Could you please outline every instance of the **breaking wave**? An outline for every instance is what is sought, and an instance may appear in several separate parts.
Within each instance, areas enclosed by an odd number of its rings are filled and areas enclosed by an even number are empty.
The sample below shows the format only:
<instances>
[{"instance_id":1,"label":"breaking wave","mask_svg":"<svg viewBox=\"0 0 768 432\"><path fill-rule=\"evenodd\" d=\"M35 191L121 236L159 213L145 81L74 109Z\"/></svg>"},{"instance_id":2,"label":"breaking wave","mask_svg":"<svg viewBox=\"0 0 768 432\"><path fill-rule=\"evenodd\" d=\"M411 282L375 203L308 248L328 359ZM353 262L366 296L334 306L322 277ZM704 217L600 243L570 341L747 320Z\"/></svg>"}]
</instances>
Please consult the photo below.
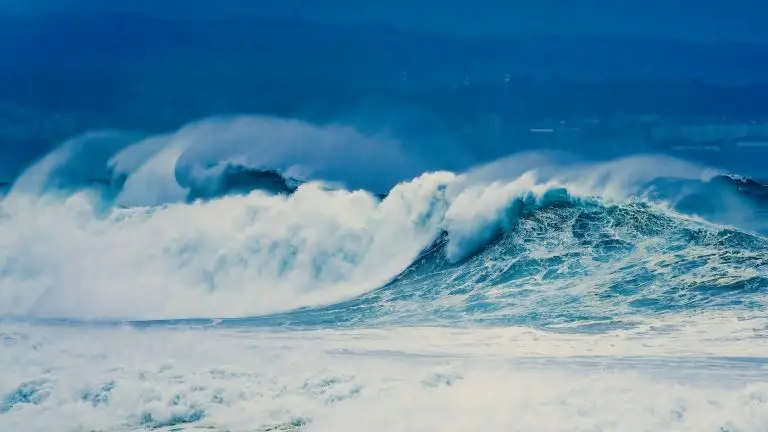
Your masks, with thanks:
<instances>
[{"instance_id":1,"label":"breaking wave","mask_svg":"<svg viewBox=\"0 0 768 432\"><path fill-rule=\"evenodd\" d=\"M376 322L433 324L463 322L549 324L619 320L630 316L709 309L765 307L768 282L768 243L763 215L768 189L758 182L725 175L720 171L660 155L637 155L611 161L587 161L573 155L542 152L520 154L463 172L443 171L389 136L370 137L344 126L318 126L294 120L244 117L207 120L158 137L109 130L70 139L17 178L0 205L0 315L27 318L65 318L79 320L157 320L203 318L249 318L252 323L364 325Z\"/></svg>"}]
</instances>

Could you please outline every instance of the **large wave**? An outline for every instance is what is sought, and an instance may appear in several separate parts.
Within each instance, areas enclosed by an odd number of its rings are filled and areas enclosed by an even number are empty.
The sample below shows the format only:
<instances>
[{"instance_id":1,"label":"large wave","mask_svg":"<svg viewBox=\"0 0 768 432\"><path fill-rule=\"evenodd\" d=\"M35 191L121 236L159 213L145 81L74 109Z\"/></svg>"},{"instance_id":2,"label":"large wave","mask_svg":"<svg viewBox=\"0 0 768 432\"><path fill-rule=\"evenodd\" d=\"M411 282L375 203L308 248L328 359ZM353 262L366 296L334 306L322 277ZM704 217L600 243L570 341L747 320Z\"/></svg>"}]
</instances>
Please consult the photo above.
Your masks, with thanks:
<instances>
[{"instance_id":1,"label":"large wave","mask_svg":"<svg viewBox=\"0 0 768 432\"><path fill-rule=\"evenodd\" d=\"M768 283L764 229L758 209L764 206L761 185L753 182L745 194L744 182L712 169L663 156L644 155L597 163L566 154L538 152L517 155L462 173L430 170L429 163L391 138L366 136L349 127L312 125L295 120L242 117L208 120L165 135L148 137L117 131L88 134L65 143L21 175L0 205L0 314L25 317L124 320L254 317L305 308L294 316L274 315L287 322L298 317L332 316L339 322L392 319L427 322L467 320L560 322L566 318L590 320L636 312L764 305L760 292ZM722 292L741 294L723 300Z\"/></svg>"}]
</instances>

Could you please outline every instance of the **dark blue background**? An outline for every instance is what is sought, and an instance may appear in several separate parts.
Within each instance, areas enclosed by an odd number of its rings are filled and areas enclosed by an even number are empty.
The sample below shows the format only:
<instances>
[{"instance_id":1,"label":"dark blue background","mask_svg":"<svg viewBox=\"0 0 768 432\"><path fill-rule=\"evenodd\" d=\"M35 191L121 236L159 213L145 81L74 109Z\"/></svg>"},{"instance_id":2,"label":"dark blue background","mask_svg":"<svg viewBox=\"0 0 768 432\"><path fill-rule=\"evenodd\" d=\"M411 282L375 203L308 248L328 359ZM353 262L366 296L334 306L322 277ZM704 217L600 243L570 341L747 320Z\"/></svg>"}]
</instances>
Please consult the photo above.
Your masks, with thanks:
<instances>
[{"instance_id":1,"label":"dark blue background","mask_svg":"<svg viewBox=\"0 0 768 432\"><path fill-rule=\"evenodd\" d=\"M412 146L434 146L437 141L463 145L467 166L532 146L519 138L492 139L481 133L495 115L504 128L520 130L561 122L582 127L587 121L599 121L592 137L572 143L573 150L595 156L657 150L651 143L638 148L636 133L622 116L652 115L662 124L758 123L768 119L768 54L768 6L757 0L735 0L727 2L583 1L548 0L519 2L482 0L449 2L417 1L360 2L344 0L162 1L139 0L119 3L92 0L18 1L2 0L0 10L0 181L10 181L25 165L68 136L98 128L127 128L149 132L162 131L215 114L258 113L301 118L316 122L343 121L363 129L392 131ZM763 153L701 156L707 162L744 161L746 171L759 173L765 164Z\"/></svg>"}]
</instances>

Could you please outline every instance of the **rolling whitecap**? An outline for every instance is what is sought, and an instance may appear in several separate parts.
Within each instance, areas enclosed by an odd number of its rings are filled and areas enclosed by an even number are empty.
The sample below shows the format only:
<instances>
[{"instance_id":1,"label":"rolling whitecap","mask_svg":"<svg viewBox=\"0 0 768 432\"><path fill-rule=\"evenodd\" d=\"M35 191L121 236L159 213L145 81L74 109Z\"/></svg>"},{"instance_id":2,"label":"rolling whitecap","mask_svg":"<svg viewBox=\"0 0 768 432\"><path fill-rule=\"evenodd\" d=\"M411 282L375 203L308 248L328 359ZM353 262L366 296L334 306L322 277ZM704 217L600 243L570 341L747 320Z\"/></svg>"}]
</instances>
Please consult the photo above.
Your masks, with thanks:
<instances>
[{"instance_id":1,"label":"rolling whitecap","mask_svg":"<svg viewBox=\"0 0 768 432\"><path fill-rule=\"evenodd\" d=\"M635 155L601 162L554 152L527 152L465 170L445 171L392 138L364 136L350 128L259 117L207 120L158 137L118 131L95 132L70 140L41 159L12 183L0 202L0 388L0 428L11 430L117 431L238 430L274 431L377 430L616 430L764 430L768 422L767 360L768 244L765 217L767 187L757 181L661 155Z\"/></svg>"},{"instance_id":2,"label":"rolling whitecap","mask_svg":"<svg viewBox=\"0 0 768 432\"><path fill-rule=\"evenodd\" d=\"M302 325L320 320L371 325L382 319L416 323L467 322L552 324L577 320L617 320L637 314L733 307L754 308L764 304L767 279L762 221L756 210L765 205L759 184L752 182L747 193L739 189L739 181L712 170L663 156L642 155L594 163L563 154L527 153L460 173L438 171L400 180L386 195L347 187L387 183L376 170L364 174L358 167L370 153L349 153L338 160L316 160L303 153L313 139L320 146L368 145L370 151L407 158L406 152L347 130L277 120L241 118L229 122L219 119L187 127L174 134L140 139L116 132L89 135L64 144L22 175L3 202L0 294L3 314L23 317L112 320L150 320L253 317L280 314L272 319ZM267 153L267 138L300 148ZM330 184L320 177L327 168L337 175ZM110 174L112 178L100 183L85 180ZM212 136L229 145L211 147ZM390 182L395 168L384 163ZM291 154L304 158L295 165Z\"/></svg>"}]
</instances>

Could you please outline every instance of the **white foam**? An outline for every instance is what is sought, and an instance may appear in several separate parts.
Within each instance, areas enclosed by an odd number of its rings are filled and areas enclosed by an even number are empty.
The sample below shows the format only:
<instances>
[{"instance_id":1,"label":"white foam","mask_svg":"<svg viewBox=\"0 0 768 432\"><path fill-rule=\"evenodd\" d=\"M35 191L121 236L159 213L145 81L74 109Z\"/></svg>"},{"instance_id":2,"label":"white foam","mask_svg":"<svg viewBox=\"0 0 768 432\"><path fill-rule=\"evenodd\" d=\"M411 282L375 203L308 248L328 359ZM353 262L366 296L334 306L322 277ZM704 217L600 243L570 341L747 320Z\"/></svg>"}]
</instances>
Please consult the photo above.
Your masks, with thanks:
<instances>
[{"instance_id":1,"label":"white foam","mask_svg":"<svg viewBox=\"0 0 768 432\"><path fill-rule=\"evenodd\" d=\"M14 188L13 198L0 202L0 314L87 319L151 319L249 316L336 302L377 288L401 272L443 230L449 231L448 257L456 262L485 245L497 231L515 226L514 205L522 198L540 199L553 188L565 188L573 195L625 200L653 176L706 177L706 169L668 158L645 156L591 164L541 152L518 155L464 174L437 172L402 181L381 203L368 192L342 189L331 191L319 182L306 183L292 197L268 196L259 192L185 204L189 183L206 180L221 164L232 163L285 170L311 168L312 175L328 175L344 182L367 183L386 173L388 182L412 168L398 143L364 136L349 127L312 125L298 121L240 116L232 119L212 119L129 145L125 134L88 136L68 142L25 173ZM125 183L114 203L130 208L107 207L86 191L66 196L45 193L45 184L59 173L81 169L91 173L109 169ZM90 158L90 149L101 149Z\"/></svg>"},{"instance_id":2,"label":"white foam","mask_svg":"<svg viewBox=\"0 0 768 432\"><path fill-rule=\"evenodd\" d=\"M765 319L735 320L733 315L686 317L603 334L548 333L524 328L492 329L391 329L340 331L286 332L213 329L105 329L0 325L0 412L0 430L94 431L139 431L151 426L170 431L173 422L186 430L427 431L508 430L586 431L601 430L644 431L656 430L697 431L717 430L762 431L768 427L768 371L766 361Z\"/></svg>"},{"instance_id":3,"label":"white foam","mask_svg":"<svg viewBox=\"0 0 768 432\"><path fill-rule=\"evenodd\" d=\"M487 244L499 230L512 228L517 222L517 214L510 211L518 199L530 195L541 195L548 190L546 186L537 183L534 173L526 172L514 180L502 182L496 181L486 184L471 185L460 190L452 200L451 205L446 215L446 228L451 235L450 241L447 252L449 259L457 262Z\"/></svg>"},{"instance_id":4,"label":"white foam","mask_svg":"<svg viewBox=\"0 0 768 432\"><path fill-rule=\"evenodd\" d=\"M97 318L124 318L223 317L255 315L336 301L376 288L404 269L438 235L445 199L440 198L442 186L454 176L439 172L396 187L382 204L366 192L326 191L318 184L306 184L290 197L264 195L257 192L244 197L229 197L205 203L168 205L150 208L116 209L102 217L96 214L92 201L84 194L74 195L63 201L53 198L10 206L8 219L0 223L0 314L54 317Z\"/></svg>"}]
</instances>

